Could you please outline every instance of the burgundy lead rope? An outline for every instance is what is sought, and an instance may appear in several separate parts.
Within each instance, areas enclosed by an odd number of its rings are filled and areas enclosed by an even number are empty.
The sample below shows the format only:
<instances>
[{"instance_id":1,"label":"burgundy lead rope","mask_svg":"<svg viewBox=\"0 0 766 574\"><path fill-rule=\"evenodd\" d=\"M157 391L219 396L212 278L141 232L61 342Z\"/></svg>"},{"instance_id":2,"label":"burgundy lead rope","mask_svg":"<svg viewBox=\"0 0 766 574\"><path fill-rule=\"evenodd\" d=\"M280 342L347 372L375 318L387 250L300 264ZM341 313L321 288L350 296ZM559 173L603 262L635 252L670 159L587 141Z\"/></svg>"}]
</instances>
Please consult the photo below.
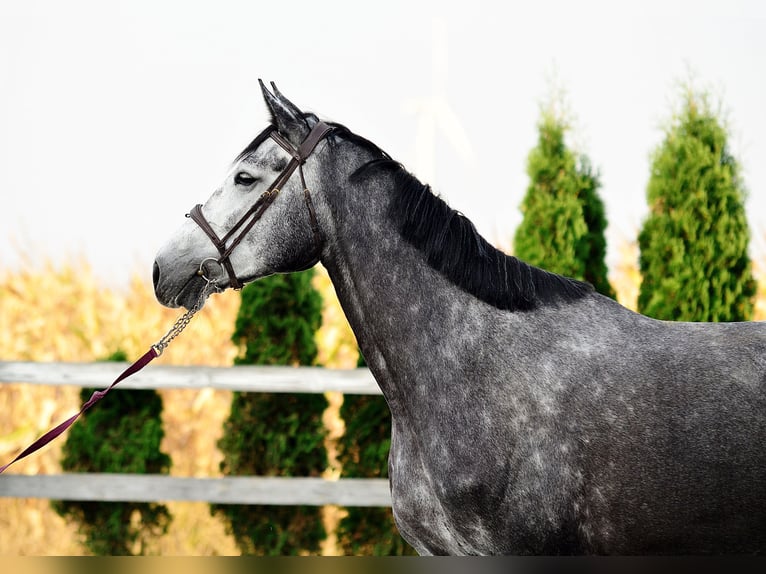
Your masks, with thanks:
<instances>
[{"instance_id":1,"label":"burgundy lead rope","mask_svg":"<svg viewBox=\"0 0 766 574\"><path fill-rule=\"evenodd\" d=\"M0 468L0 473L4 472L9 466L35 452L46 445L66 431L77 419L81 415L94 404L103 398L113 387L126 378L139 371L155 358L159 356L156 349L153 347L121 373L110 386L103 390L95 391L87 402L83 404L79 412L50 430L35 441L24 450L11 461Z\"/></svg>"},{"instance_id":2,"label":"burgundy lead rope","mask_svg":"<svg viewBox=\"0 0 766 574\"><path fill-rule=\"evenodd\" d=\"M87 402L83 404L78 413L48 431L31 444L11 461L0 468L0 474L4 472L9 466L42 448L62 434L88 409L103 398L114 386L142 369L162 353L174 338L178 336L189 323L194 314L201 309L209 292L215 288L212 282L201 273L199 274L209 282L202 292L199 303L180 317L166 334L143 355L123 371L107 388L93 393Z\"/></svg>"}]
</instances>

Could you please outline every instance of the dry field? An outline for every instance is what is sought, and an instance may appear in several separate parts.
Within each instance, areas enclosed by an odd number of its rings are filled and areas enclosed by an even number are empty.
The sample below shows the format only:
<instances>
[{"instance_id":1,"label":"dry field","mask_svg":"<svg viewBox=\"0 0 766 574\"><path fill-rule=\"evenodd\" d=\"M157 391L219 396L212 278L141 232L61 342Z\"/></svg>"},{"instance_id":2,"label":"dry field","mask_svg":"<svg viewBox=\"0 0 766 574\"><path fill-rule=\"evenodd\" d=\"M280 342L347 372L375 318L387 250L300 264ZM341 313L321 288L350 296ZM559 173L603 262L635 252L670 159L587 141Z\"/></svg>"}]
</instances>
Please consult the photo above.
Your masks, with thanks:
<instances>
[{"instance_id":1,"label":"dry field","mask_svg":"<svg viewBox=\"0 0 766 574\"><path fill-rule=\"evenodd\" d=\"M120 347L132 358L139 356L168 329L180 312L161 307L155 300L149 280L135 275L125 291L100 287L86 262L74 261L61 266L47 265L0 275L0 360L59 361L86 362L102 358ZM163 390L165 436L162 449L172 457L172 476L221 476L218 468L221 456L216 447L232 396L226 391ZM48 429L79 409L79 389L75 387L52 387L17 384L0 384L0 460L5 461ZM77 555L85 553L74 526L54 513L47 500L0 498L0 555ZM230 340L240 296L232 291L213 296L182 336L177 339L155 363L230 366L237 351ZM220 521L211 517L206 503L167 503L173 517L169 532L158 540L151 553L165 555L235 555L239 552ZM320 271L315 281L324 298L323 326L317 336L321 343L319 362L336 368L353 367L357 359L356 346L326 274ZM59 439L37 454L15 464L8 472L32 474L61 472L59 461L63 439ZM327 423L336 436L340 430L330 411ZM338 412L340 396L330 396L333 411ZM334 552L330 540L327 553Z\"/></svg>"},{"instance_id":2,"label":"dry field","mask_svg":"<svg viewBox=\"0 0 766 574\"><path fill-rule=\"evenodd\" d=\"M161 307L155 300L148 278L135 275L126 289L120 290L101 287L85 260L59 265L28 266L21 271L0 271L0 360L61 361L86 362L102 358L119 348L135 359L160 337L178 316L178 312ZM220 454L216 447L232 395L224 391L163 390L165 438L162 447L173 459L171 474L179 476L219 476ZM0 461L5 461L46 430L78 409L78 388L0 384ZM0 555L77 555L85 553L74 524L68 523L52 511L47 500L0 498ZM167 364L231 365L237 350L229 340L239 302L239 294L230 292L214 296L182 336L177 339L159 360ZM239 552L220 521L212 518L205 503L167 503L173 517L169 532L157 540L150 553L164 555L235 555ZM317 335L321 364L337 368L354 367L357 356L355 343L325 272L320 269L315 282L325 298L324 325ZM623 244L620 261L611 276L621 302L634 309L639 280L636 245ZM40 452L16 464L10 472L31 474L60 472L61 439ZM331 396L326 421L331 430L330 441L343 431L336 416L342 397ZM766 318L766 291L759 290L757 319ZM326 516L329 526L339 517L336 510L328 509ZM328 555L336 552L331 538L323 551ZM337 474L338 468L330 468L329 474Z\"/></svg>"}]
</instances>

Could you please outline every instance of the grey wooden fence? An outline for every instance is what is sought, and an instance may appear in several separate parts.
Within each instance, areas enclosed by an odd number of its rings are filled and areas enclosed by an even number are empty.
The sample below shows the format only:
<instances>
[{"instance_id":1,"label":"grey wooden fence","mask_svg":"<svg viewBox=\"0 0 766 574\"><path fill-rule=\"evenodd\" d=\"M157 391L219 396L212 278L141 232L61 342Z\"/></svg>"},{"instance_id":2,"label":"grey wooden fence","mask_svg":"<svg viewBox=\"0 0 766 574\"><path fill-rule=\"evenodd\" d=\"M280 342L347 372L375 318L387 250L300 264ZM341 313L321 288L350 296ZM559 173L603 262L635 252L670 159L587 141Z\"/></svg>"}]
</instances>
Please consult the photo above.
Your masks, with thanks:
<instances>
[{"instance_id":1,"label":"grey wooden fence","mask_svg":"<svg viewBox=\"0 0 766 574\"><path fill-rule=\"evenodd\" d=\"M320 478L280 477L248 477L188 478L159 475L82 473L50 475L28 475L12 474L12 468L0 476L0 497L23 497L74 500L155 502L164 501L200 501L218 503L297 505L390 506L389 482L384 479L349 479L327 480ZM114 391L132 389L200 389L207 388L253 392L318 393L333 391L349 394L381 394L368 369L334 370L312 367L284 367L240 366L228 367L151 366L116 386ZM68 385L103 388L121 372L126 365L112 362L83 363L0 362L0 383L21 383L51 385Z\"/></svg>"}]
</instances>

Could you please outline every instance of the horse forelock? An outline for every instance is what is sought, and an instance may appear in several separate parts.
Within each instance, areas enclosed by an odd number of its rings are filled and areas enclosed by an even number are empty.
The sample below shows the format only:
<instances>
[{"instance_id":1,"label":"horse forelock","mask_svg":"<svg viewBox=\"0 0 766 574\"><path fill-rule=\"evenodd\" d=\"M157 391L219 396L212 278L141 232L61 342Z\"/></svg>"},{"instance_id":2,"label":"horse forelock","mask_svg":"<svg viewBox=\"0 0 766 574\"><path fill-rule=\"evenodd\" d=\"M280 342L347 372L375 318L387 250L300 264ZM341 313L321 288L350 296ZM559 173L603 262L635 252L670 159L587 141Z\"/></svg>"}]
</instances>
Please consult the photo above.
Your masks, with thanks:
<instances>
[{"instance_id":1,"label":"horse forelock","mask_svg":"<svg viewBox=\"0 0 766 574\"><path fill-rule=\"evenodd\" d=\"M235 159L233 163L237 163L257 150L263 142L267 140L270 134L275 129L275 125L273 122L255 137Z\"/></svg>"}]
</instances>

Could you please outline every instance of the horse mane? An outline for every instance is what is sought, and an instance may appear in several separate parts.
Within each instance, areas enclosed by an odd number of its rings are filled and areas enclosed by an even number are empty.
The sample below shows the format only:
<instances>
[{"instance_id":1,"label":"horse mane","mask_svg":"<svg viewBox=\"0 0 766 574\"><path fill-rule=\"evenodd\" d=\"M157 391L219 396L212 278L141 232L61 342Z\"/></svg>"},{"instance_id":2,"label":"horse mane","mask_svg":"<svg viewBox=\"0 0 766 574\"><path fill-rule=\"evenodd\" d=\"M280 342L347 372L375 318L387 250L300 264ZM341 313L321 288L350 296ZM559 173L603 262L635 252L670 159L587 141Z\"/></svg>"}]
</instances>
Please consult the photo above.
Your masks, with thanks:
<instances>
[{"instance_id":1,"label":"horse mane","mask_svg":"<svg viewBox=\"0 0 766 574\"><path fill-rule=\"evenodd\" d=\"M424 184L374 144L341 127L341 133L377 156L350 175L350 181L358 181L374 173L387 172L393 177L394 197L387 214L395 224L403 238L423 253L429 265L466 292L499 309L511 311L528 311L542 306L575 301L593 291L592 285L540 269L512 256L507 255L490 244L479 234L472 222L461 213L453 209L442 199L432 193L430 186Z\"/></svg>"}]
</instances>

